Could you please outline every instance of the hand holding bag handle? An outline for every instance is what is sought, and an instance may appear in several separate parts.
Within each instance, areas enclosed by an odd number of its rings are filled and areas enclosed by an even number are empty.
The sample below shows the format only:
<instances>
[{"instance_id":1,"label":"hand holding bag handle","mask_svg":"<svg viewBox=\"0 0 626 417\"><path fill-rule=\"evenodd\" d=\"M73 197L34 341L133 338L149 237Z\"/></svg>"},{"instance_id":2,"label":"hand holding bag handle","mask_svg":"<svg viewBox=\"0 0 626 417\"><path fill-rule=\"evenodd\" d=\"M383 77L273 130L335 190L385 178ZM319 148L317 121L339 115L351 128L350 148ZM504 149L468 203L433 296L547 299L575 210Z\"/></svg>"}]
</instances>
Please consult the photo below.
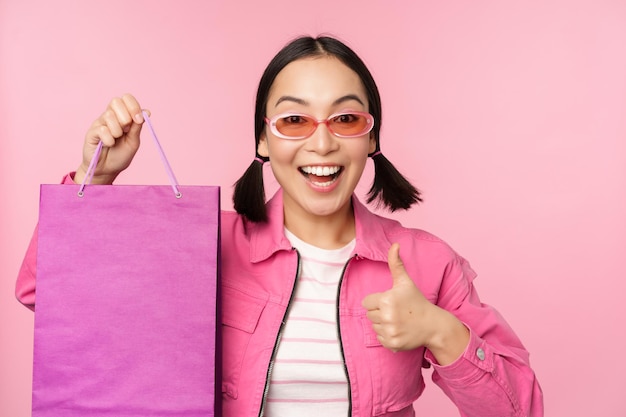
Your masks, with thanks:
<instances>
[{"instance_id":1,"label":"hand holding bag handle","mask_svg":"<svg viewBox=\"0 0 626 417\"><path fill-rule=\"evenodd\" d=\"M142 114L156 145L158 151L167 174L176 198L181 198L182 194L178 187L178 182L176 178L159 141L147 112L142 111ZM100 155L103 145L102 141L100 141L93 156L85 176L78 191L77 195L82 198L84 195L84 190L86 185L91 183L92 178L94 174L96 165Z\"/></svg>"}]
</instances>

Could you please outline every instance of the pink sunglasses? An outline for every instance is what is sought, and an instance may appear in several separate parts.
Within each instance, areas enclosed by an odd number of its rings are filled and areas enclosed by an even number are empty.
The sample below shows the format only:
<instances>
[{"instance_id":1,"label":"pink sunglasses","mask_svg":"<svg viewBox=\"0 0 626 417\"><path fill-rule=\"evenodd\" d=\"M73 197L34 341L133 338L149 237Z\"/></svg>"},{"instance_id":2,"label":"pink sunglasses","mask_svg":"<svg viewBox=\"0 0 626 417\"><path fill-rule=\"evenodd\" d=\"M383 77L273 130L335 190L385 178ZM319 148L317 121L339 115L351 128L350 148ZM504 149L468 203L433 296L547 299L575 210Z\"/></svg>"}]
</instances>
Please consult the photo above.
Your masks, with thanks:
<instances>
[{"instance_id":1,"label":"pink sunglasses","mask_svg":"<svg viewBox=\"0 0 626 417\"><path fill-rule=\"evenodd\" d=\"M284 113L276 115L271 118L264 118L269 127L271 132L276 136L285 139L303 139L312 135L320 124L325 124L330 132L334 135L341 138L351 138L363 136L371 131L374 125L374 118L370 113L354 111L333 114L324 120L318 120L309 115L297 113Z\"/></svg>"}]
</instances>

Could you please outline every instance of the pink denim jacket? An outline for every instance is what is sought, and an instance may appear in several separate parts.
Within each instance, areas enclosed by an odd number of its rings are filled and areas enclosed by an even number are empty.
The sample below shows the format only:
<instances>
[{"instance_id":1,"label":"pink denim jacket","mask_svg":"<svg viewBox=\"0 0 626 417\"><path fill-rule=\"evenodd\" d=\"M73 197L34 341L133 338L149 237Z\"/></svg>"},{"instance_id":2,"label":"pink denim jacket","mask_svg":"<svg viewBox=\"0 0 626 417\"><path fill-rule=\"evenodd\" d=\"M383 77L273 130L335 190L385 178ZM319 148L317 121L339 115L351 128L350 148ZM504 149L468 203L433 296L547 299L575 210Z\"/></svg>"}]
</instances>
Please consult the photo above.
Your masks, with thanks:
<instances>
[{"instance_id":1,"label":"pink denim jacket","mask_svg":"<svg viewBox=\"0 0 626 417\"><path fill-rule=\"evenodd\" d=\"M340 338L350 390L350 416L414 416L413 404L425 387L421 367L434 366L433 379L458 407L462 416L486 417L493 416L543 416L542 391L528 362L528 353L504 319L492 308L481 303L472 283L476 275L466 261L441 240L421 230L404 228L397 222L373 214L354 197L353 201L356 223L356 245L354 254L345 267L339 292L337 310ZM227 417L262 416L272 359L298 271L299 255L284 235L282 197L280 191L267 203L269 223L250 223L234 212L223 212L221 222L222 288L222 338L223 342L222 397L223 415ZM418 287L430 301L451 312L470 328L470 342L462 357L448 366L439 366L430 352L423 349L394 353L381 346L361 305L362 300L367 294L388 290L392 281L387 265L387 250L393 242L399 242L405 268ZM27 252L16 286L16 295L23 304L34 308L35 294L36 234Z\"/></svg>"}]
</instances>

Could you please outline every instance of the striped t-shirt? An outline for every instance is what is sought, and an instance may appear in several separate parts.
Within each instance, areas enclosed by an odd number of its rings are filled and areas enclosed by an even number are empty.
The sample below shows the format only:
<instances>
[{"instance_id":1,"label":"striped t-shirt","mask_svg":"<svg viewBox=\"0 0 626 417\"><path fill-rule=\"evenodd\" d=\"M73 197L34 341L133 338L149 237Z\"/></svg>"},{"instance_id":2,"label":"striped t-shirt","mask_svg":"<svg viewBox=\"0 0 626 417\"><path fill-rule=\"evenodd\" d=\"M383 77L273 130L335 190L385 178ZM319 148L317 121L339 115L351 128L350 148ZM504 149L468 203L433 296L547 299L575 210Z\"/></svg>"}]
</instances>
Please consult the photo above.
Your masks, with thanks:
<instances>
[{"instance_id":1,"label":"striped t-shirt","mask_svg":"<svg viewBox=\"0 0 626 417\"><path fill-rule=\"evenodd\" d=\"M342 249L326 250L307 244L285 229L286 236L301 255L301 266L294 295L275 360L270 379L270 384L265 411L265 417L347 416L349 407L348 400L348 386L338 339L336 300L339 280L344 267L356 246L354 240Z\"/></svg>"}]
</instances>

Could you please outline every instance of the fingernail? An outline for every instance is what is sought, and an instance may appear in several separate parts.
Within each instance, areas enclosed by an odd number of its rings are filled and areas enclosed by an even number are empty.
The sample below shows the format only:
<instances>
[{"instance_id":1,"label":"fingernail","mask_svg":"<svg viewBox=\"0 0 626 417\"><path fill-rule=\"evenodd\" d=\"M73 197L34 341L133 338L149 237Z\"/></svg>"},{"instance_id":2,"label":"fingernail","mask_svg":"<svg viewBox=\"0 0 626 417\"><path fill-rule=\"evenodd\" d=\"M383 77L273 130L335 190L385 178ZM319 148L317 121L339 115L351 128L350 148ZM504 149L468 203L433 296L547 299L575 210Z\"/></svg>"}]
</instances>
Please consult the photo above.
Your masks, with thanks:
<instances>
[{"instance_id":1,"label":"fingernail","mask_svg":"<svg viewBox=\"0 0 626 417\"><path fill-rule=\"evenodd\" d=\"M143 123L144 120L142 115L141 113L137 113L133 118L136 123L139 124Z\"/></svg>"}]
</instances>

